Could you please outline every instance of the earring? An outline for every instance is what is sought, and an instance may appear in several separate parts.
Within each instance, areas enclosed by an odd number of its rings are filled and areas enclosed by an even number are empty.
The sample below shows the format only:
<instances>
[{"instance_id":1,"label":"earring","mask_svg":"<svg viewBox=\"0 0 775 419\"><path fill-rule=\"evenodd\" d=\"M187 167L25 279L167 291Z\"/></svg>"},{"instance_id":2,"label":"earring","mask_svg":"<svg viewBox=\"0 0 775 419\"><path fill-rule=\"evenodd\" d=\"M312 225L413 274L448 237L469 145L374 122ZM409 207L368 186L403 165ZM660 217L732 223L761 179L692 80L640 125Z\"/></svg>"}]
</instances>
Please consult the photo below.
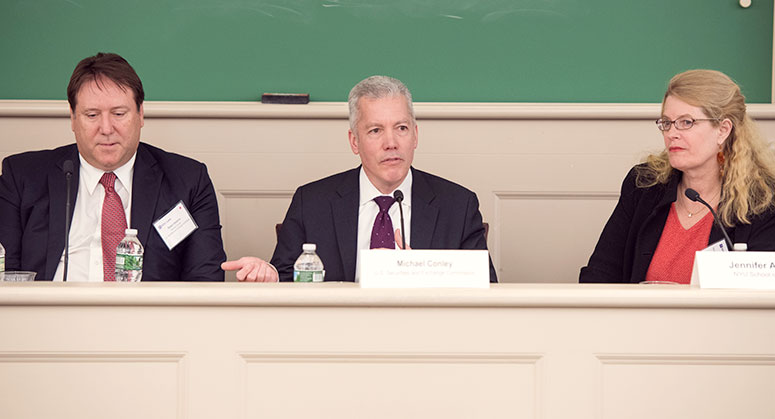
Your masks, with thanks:
<instances>
[{"instance_id":1,"label":"earring","mask_svg":"<svg viewBox=\"0 0 775 419\"><path fill-rule=\"evenodd\" d=\"M717 161L719 165L719 169L722 175L723 175L725 162L725 157L721 149L720 149L718 153L717 154Z\"/></svg>"}]
</instances>

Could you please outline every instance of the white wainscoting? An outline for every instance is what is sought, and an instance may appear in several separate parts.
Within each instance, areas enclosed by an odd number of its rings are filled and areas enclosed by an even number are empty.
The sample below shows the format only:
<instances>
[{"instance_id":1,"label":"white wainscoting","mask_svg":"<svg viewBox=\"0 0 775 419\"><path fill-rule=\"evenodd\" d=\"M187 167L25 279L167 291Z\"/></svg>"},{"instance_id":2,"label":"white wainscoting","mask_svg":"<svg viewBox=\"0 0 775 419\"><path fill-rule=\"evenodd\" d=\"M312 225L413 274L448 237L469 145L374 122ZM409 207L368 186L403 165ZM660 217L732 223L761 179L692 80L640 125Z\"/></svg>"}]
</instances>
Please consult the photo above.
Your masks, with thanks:
<instances>
[{"instance_id":1,"label":"white wainscoting","mask_svg":"<svg viewBox=\"0 0 775 419\"><path fill-rule=\"evenodd\" d=\"M772 419L775 409L775 291L703 290L667 285L529 284L496 284L490 289L359 289L356 284L44 283L33 283L0 283L0 417L17 419L188 418L192 419L307 418L461 418L601 419L644 418L721 419Z\"/></svg>"},{"instance_id":2,"label":"white wainscoting","mask_svg":"<svg viewBox=\"0 0 775 419\"><path fill-rule=\"evenodd\" d=\"M653 122L661 112L658 104L416 103L420 137L414 167L448 178L477 192L484 220L490 224L489 245L501 282L576 282L579 268L585 264L618 197L620 184L628 169L650 152L663 148L662 139ZM250 254L269 259L276 243L274 225L282 221L293 191L300 185L356 166L360 160L351 153L347 140L347 108L345 103L314 103L307 105L267 105L239 102L146 102L142 141L206 162L218 194L226 252L230 259ZM66 101L0 101L0 157L23 151L56 147L73 141ZM765 137L775 141L775 105L759 104L749 106L749 113L759 121Z\"/></svg>"}]
</instances>

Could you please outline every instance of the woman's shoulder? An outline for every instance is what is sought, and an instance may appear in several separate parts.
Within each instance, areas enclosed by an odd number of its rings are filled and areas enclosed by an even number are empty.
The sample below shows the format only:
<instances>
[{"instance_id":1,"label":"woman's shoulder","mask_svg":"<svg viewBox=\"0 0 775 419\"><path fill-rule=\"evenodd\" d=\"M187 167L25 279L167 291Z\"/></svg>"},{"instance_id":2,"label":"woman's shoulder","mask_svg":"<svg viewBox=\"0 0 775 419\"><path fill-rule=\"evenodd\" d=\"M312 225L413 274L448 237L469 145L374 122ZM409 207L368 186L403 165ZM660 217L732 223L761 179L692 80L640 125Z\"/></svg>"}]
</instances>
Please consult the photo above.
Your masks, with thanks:
<instances>
[{"instance_id":1,"label":"woman's shoulder","mask_svg":"<svg viewBox=\"0 0 775 419\"><path fill-rule=\"evenodd\" d=\"M646 162L634 166L629 170L622 183L621 188L621 197L627 199L638 201L645 199L652 200L661 200L668 191L677 187L680 176L675 170L671 173L666 182L662 183L656 181L656 175Z\"/></svg>"}]
</instances>

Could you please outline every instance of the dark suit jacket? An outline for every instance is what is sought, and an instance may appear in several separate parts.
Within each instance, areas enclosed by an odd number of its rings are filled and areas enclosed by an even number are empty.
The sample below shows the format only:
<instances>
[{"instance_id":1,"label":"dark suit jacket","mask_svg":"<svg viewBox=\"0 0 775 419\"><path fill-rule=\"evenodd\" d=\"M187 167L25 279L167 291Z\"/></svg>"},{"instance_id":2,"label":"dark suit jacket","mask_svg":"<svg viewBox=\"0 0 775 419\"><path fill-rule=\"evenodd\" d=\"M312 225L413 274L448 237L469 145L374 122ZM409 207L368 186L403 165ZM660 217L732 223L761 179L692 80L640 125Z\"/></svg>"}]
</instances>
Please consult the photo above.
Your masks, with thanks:
<instances>
[{"instance_id":1,"label":"dark suit jacket","mask_svg":"<svg viewBox=\"0 0 775 419\"><path fill-rule=\"evenodd\" d=\"M142 281L178 281L186 280L209 281L223 281L225 276L219 265L225 260L216 197L205 165L190 159L140 142L134 168L132 192L131 227L138 230L138 237L145 249ZM66 181L63 172L63 161L70 159L74 164L71 198L74 209L79 182L79 160L76 144L55 149L23 153L3 159L0 180L0 242L6 247L6 270L30 270L38 273L36 279L52 280L64 249ZM170 251L151 224L182 199L199 228Z\"/></svg>"},{"instance_id":2,"label":"dark suit jacket","mask_svg":"<svg viewBox=\"0 0 775 419\"><path fill-rule=\"evenodd\" d=\"M302 252L302 243L315 243L325 268L327 281L354 281L356 266L359 195L359 167L300 187L296 190L285 218L271 262L278 270L281 281L292 281L294 262ZM412 190L412 206L410 246L415 249L487 249L478 200L475 194L461 186L441 178L412 168L413 179ZM495 271L490 261L490 282L498 282Z\"/></svg>"},{"instance_id":3,"label":"dark suit jacket","mask_svg":"<svg viewBox=\"0 0 775 419\"><path fill-rule=\"evenodd\" d=\"M581 268L579 282L584 283L636 283L644 281L653 256L662 234L672 203L676 200L678 185L681 179L681 172L676 170L666 184L658 184L648 188L640 188L636 186L636 168L632 168L623 182L619 200L601 235L587 266ZM746 243L750 251L775 251L775 214L771 211L752 217L750 224L740 224L726 229L733 243ZM714 223L709 236L708 245L722 240L724 236Z\"/></svg>"}]
</instances>

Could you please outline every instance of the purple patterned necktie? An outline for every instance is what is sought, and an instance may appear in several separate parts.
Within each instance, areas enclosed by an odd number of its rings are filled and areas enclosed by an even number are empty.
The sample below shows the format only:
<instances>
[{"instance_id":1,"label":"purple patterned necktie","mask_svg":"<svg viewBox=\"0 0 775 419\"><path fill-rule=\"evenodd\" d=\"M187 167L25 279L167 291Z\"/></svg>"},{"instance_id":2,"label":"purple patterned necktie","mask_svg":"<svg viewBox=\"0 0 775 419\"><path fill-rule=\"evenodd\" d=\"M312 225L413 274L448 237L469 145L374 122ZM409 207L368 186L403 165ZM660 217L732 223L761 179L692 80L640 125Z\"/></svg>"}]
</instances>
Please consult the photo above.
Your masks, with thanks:
<instances>
[{"instance_id":1,"label":"purple patterned necktie","mask_svg":"<svg viewBox=\"0 0 775 419\"><path fill-rule=\"evenodd\" d=\"M376 217L371 236L370 249L381 248L395 249L394 233L391 219L388 213L389 209L396 200L390 196L379 196L374 198L380 210Z\"/></svg>"}]
</instances>

